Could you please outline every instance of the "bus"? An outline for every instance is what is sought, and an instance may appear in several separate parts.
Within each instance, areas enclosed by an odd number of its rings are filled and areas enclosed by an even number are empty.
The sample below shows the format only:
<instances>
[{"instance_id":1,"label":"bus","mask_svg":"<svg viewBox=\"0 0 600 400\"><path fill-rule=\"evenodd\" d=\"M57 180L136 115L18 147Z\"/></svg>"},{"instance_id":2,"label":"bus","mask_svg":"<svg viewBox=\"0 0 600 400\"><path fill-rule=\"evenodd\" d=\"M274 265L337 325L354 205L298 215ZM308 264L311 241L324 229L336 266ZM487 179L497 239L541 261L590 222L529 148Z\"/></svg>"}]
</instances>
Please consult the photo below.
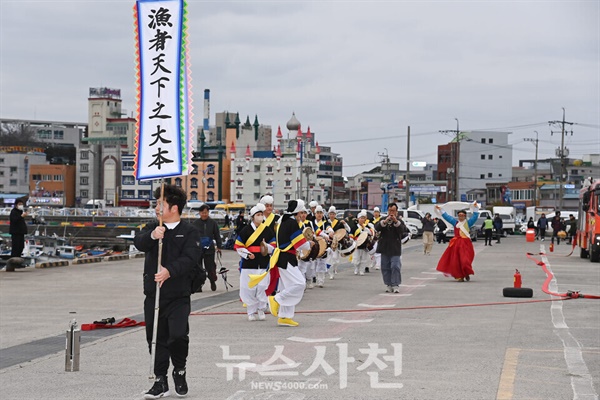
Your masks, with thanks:
<instances>
[{"instance_id":1,"label":"bus","mask_svg":"<svg viewBox=\"0 0 600 400\"><path fill-rule=\"evenodd\" d=\"M241 211L246 211L246 207L244 203L231 203L227 204L218 204L215 206L215 210L219 210L223 211L228 214L230 213L234 215L234 216L238 214L240 210Z\"/></svg>"},{"instance_id":2,"label":"bus","mask_svg":"<svg viewBox=\"0 0 600 400\"><path fill-rule=\"evenodd\" d=\"M583 187L580 191L579 198L579 211L578 220L577 243L580 248L580 258L589 258L591 262L600 262L600 200L600 179L593 181L590 179L585 181Z\"/></svg>"}]
</instances>

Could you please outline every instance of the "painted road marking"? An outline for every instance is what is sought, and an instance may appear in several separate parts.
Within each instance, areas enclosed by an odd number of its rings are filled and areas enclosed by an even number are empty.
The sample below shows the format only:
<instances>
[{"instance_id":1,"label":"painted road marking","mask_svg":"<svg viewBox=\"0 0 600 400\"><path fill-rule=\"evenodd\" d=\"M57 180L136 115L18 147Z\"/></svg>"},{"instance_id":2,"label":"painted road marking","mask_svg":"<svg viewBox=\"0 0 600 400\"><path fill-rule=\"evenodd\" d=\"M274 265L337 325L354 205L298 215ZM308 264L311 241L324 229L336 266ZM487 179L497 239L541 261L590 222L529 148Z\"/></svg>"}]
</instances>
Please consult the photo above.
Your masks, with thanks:
<instances>
[{"instance_id":1,"label":"painted road marking","mask_svg":"<svg viewBox=\"0 0 600 400\"><path fill-rule=\"evenodd\" d=\"M361 307L374 308L387 308L394 307L397 305L395 304L388 304L376 305L360 303L357 305Z\"/></svg>"},{"instance_id":2,"label":"painted road marking","mask_svg":"<svg viewBox=\"0 0 600 400\"><path fill-rule=\"evenodd\" d=\"M509 400L513 398L514 392L514 384L516 373L518 360L520 349L516 348L508 348L505 353L504 364L502 369L496 400Z\"/></svg>"},{"instance_id":3,"label":"painted road marking","mask_svg":"<svg viewBox=\"0 0 600 400\"><path fill-rule=\"evenodd\" d=\"M340 338L310 338L298 337L294 336L288 338L289 341L305 343L315 343L332 342L336 342L342 339Z\"/></svg>"},{"instance_id":4,"label":"painted road marking","mask_svg":"<svg viewBox=\"0 0 600 400\"><path fill-rule=\"evenodd\" d=\"M434 280L438 278L433 277L412 277L409 279L424 280Z\"/></svg>"},{"instance_id":5,"label":"painted road marking","mask_svg":"<svg viewBox=\"0 0 600 400\"><path fill-rule=\"evenodd\" d=\"M393 297L410 296L413 294L411 293L381 293L378 295L383 296L389 296Z\"/></svg>"},{"instance_id":6,"label":"painted road marking","mask_svg":"<svg viewBox=\"0 0 600 400\"><path fill-rule=\"evenodd\" d=\"M332 318L327 321L333 322L346 323L366 323L371 322L374 320L372 319L354 320L348 320L337 318Z\"/></svg>"}]
</instances>

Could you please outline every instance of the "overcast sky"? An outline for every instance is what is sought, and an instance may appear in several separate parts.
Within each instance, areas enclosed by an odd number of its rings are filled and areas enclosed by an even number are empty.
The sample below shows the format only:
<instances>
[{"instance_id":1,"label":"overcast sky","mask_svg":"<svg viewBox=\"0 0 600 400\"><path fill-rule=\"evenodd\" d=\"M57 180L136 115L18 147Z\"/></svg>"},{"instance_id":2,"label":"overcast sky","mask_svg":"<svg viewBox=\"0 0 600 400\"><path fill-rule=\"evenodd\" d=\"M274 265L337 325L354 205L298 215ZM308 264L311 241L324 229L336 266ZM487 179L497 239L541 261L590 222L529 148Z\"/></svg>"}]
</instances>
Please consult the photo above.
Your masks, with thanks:
<instances>
[{"instance_id":1,"label":"overcast sky","mask_svg":"<svg viewBox=\"0 0 600 400\"><path fill-rule=\"evenodd\" d=\"M552 133L547 121L562 119L562 108L566 108L566 120L577 123L565 142L571 157L600 152L600 2L596 1L266 1L188 1L191 60L196 126L202 125L204 88L211 89L211 123L217 111L239 112L242 120L257 113L259 122L287 132L285 125L294 111L305 130L309 125L321 145L329 145L344 157L344 174L349 176L376 166L386 148L392 162L406 163L406 127L411 125L411 160L436 162L437 145L447 143L450 138L437 131L456 129L456 117L463 131L482 129L513 132L508 142L514 145L513 166L522 158L533 158L535 146L522 140L539 132L539 158L553 157L562 135ZM124 110L135 111L133 1L115 0L0 0L0 116L4 118L58 120L86 122L88 88L102 86L121 89Z\"/></svg>"}]
</instances>

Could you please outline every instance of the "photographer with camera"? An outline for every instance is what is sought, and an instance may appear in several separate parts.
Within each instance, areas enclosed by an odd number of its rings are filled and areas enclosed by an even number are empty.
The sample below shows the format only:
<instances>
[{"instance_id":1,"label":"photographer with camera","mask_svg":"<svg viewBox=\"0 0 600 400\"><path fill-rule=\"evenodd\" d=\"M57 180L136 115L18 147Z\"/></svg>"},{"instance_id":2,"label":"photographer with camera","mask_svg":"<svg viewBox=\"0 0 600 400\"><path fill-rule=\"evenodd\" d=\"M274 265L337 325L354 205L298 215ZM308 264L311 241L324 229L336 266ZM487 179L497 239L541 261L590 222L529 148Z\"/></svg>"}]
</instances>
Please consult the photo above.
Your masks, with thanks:
<instances>
[{"instance_id":1,"label":"photographer with camera","mask_svg":"<svg viewBox=\"0 0 600 400\"><path fill-rule=\"evenodd\" d=\"M403 222L398 216L398 207L396 203L390 203L388 206L388 216L384 219L380 220L375 226L375 230L380 233L376 253L381 254L381 270L384 283L386 286L386 292L390 292L399 293L399 287L401 283L401 262L402 244L410 239L409 230Z\"/></svg>"}]
</instances>

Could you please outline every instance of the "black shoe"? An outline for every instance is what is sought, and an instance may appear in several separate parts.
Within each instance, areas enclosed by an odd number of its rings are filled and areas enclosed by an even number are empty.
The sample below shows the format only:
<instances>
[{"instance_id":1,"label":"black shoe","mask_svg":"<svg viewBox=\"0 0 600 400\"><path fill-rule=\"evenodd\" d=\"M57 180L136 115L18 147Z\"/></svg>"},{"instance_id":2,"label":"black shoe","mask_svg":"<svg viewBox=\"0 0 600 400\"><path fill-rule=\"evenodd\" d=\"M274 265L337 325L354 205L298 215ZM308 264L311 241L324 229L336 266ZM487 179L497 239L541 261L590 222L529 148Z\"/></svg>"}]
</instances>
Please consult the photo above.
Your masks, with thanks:
<instances>
[{"instance_id":1,"label":"black shoe","mask_svg":"<svg viewBox=\"0 0 600 400\"><path fill-rule=\"evenodd\" d=\"M170 395L167 378L166 376L157 376L155 380L154 384L150 390L144 394L144 399L158 399L163 397L167 397Z\"/></svg>"},{"instance_id":2,"label":"black shoe","mask_svg":"<svg viewBox=\"0 0 600 400\"><path fill-rule=\"evenodd\" d=\"M188 392L188 388L186 380L186 370L182 369L176 370L174 369L172 374L174 382L175 387L175 391L178 397L184 397Z\"/></svg>"},{"instance_id":3,"label":"black shoe","mask_svg":"<svg viewBox=\"0 0 600 400\"><path fill-rule=\"evenodd\" d=\"M210 283L211 289L212 291L216 291L217 288L216 281L212 281L211 279Z\"/></svg>"},{"instance_id":4,"label":"black shoe","mask_svg":"<svg viewBox=\"0 0 600 400\"><path fill-rule=\"evenodd\" d=\"M313 283L316 283L316 277L313 277L312 280Z\"/></svg>"},{"instance_id":5,"label":"black shoe","mask_svg":"<svg viewBox=\"0 0 600 400\"><path fill-rule=\"evenodd\" d=\"M371 272L369 270L369 267L365 267L365 272L367 273Z\"/></svg>"}]
</instances>

